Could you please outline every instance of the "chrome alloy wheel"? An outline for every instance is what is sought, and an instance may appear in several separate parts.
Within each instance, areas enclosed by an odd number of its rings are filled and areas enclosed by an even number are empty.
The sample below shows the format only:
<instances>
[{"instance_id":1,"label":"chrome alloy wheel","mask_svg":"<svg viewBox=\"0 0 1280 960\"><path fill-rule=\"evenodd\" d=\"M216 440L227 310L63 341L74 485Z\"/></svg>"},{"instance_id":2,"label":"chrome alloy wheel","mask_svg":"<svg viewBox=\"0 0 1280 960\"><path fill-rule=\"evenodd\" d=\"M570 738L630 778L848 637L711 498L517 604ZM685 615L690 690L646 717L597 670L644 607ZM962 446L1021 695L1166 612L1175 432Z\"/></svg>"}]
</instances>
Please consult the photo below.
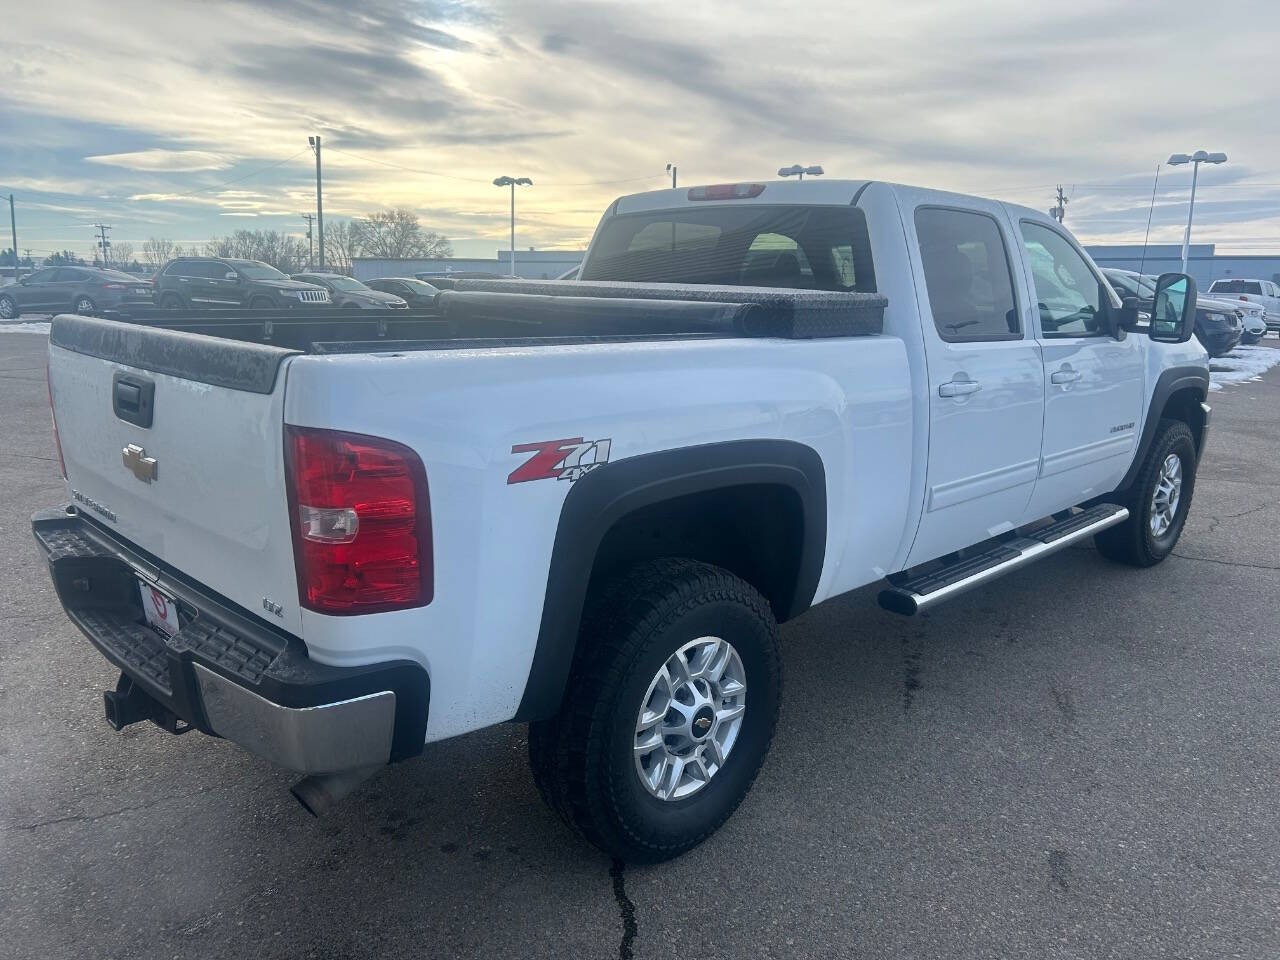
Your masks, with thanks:
<instances>
[{"instance_id":1,"label":"chrome alloy wheel","mask_svg":"<svg viewBox=\"0 0 1280 960\"><path fill-rule=\"evenodd\" d=\"M1178 454L1170 453L1163 462L1152 498L1149 523L1153 536L1161 537L1172 527L1180 499L1182 483L1182 463Z\"/></svg>"},{"instance_id":2,"label":"chrome alloy wheel","mask_svg":"<svg viewBox=\"0 0 1280 960\"><path fill-rule=\"evenodd\" d=\"M686 643L669 658L650 683L637 718L633 748L636 771L647 792L662 800L678 800L691 796L706 786L723 766L739 737L746 708L746 678L741 658L733 646L723 639L707 636Z\"/></svg>"}]
</instances>

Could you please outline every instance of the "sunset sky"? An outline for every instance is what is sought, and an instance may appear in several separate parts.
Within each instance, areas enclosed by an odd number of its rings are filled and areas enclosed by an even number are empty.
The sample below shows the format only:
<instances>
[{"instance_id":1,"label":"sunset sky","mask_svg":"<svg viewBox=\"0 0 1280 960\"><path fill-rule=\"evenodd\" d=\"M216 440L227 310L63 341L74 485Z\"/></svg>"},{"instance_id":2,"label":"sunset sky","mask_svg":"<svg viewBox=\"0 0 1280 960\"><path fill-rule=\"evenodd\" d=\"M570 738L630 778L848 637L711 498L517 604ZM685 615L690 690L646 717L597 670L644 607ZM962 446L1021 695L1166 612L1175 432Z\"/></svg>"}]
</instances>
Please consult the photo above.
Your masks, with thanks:
<instances>
[{"instance_id":1,"label":"sunset sky","mask_svg":"<svg viewBox=\"0 0 1280 960\"><path fill-rule=\"evenodd\" d=\"M8 5L0 27L0 190L18 198L19 247L40 256L63 247L91 256L95 221L113 224L113 240L140 245L153 234L187 244L244 227L304 231L300 213L314 210L314 162L306 136L324 136L326 219L346 217L388 206L410 206L463 255L489 256L506 244L507 194L490 183L500 173L533 178L519 197L519 247L581 247L612 197L666 185L665 163L678 162L682 184L771 178L783 163L822 163L830 177L877 178L977 193L1048 208L1058 182L1070 193L1066 223L1087 241L1143 240L1155 166L1172 152L1225 151L1231 162L1201 175L1194 239L1234 252L1280 252L1280 3L1264 2L1137 4L996 2L612 3L274 0L262 3L52 2ZM1152 240L1180 240L1191 173L1162 169ZM6 210L0 248L10 243Z\"/></svg>"}]
</instances>

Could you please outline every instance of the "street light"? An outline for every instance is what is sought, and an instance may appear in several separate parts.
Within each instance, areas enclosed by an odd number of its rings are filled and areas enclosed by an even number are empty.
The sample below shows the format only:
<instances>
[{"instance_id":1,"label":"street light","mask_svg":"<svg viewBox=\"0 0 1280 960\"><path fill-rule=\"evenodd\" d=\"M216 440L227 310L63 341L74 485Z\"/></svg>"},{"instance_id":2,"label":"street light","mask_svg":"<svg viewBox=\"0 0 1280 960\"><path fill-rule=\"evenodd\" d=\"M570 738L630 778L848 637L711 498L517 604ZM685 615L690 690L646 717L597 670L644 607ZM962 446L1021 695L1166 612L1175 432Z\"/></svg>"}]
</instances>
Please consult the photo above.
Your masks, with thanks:
<instances>
[{"instance_id":1,"label":"street light","mask_svg":"<svg viewBox=\"0 0 1280 960\"><path fill-rule=\"evenodd\" d=\"M781 177L797 176L801 182L806 174L813 176L820 176L824 174L824 169L819 165L802 166L796 163L791 166L778 169L778 175Z\"/></svg>"},{"instance_id":2,"label":"street light","mask_svg":"<svg viewBox=\"0 0 1280 960\"><path fill-rule=\"evenodd\" d=\"M1220 164L1228 161L1225 153L1208 153L1202 149L1191 155L1182 153L1170 155L1167 163L1172 166L1184 165L1188 163L1193 164L1193 177L1187 223L1182 248L1182 272L1187 273L1189 254L1189 246L1199 165L1203 163Z\"/></svg>"},{"instance_id":3,"label":"street light","mask_svg":"<svg viewBox=\"0 0 1280 960\"><path fill-rule=\"evenodd\" d=\"M672 188L675 189L677 185L677 176L678 168L676 164L670 163L666 163L666 171L671 174Z\"/></svg>"},{"instance_id":4,"label":"street light","mask_svg":"<svg viewBox=\"0 0 1280 960\"><path fill-rule=\"evenodd\" d=\"M520 185L532 185L532 180L526 177L515 178L503 175L492 180L495 186L504 187L509 186L511 190L511 218L510 223L511 253L510 276L516 278L515 225L515 186Z\"/></svg>"}]
</instances>

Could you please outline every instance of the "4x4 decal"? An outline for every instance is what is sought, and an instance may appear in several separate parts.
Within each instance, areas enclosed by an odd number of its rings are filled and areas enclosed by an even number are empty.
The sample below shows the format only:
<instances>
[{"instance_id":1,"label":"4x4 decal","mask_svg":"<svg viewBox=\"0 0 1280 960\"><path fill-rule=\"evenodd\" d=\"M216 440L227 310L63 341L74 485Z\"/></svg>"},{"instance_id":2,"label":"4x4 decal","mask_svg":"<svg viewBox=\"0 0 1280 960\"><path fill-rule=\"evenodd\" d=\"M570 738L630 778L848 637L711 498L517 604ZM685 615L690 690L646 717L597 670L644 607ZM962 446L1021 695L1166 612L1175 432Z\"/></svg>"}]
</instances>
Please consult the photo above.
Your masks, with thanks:
<instances>
[{"instance_id":1,"label":"4x4 decal","mask_svg":"<svg viewBox=\"0 0 1280 960\"><path fill-rule=\"evenodd\" d=\"M554 478L564 480L575 481L590 471L608 462L611 442L608 438L592 441L585 441L580 437L567 439L517 444L510 449L513 454L528 453L534 454L508 476L507 483L512 484L535 480Z\"/></svg>"}]
</instances>

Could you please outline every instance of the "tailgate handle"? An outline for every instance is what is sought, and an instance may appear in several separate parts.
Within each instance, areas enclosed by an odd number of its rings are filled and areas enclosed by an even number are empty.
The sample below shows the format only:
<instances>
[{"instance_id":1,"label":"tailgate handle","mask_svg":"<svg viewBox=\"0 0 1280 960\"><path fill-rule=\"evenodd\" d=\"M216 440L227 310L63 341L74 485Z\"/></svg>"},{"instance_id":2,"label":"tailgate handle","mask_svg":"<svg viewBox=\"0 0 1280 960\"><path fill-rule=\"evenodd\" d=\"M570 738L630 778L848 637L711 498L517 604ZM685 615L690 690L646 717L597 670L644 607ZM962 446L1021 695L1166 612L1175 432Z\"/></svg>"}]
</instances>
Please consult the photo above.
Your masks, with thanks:
<instances>
[{"instance_id":1,"label":"tailgate handle","mask_svg":"<svg viewBox=\"0 0 1280 960\"><path fill-rule=\"evenodd\" d=\"M114 414L120 419L144 428L151 428L153 418L154 382L141 377L117 373L114 377L112 393Z\"/></svg>"}]
</instances>

